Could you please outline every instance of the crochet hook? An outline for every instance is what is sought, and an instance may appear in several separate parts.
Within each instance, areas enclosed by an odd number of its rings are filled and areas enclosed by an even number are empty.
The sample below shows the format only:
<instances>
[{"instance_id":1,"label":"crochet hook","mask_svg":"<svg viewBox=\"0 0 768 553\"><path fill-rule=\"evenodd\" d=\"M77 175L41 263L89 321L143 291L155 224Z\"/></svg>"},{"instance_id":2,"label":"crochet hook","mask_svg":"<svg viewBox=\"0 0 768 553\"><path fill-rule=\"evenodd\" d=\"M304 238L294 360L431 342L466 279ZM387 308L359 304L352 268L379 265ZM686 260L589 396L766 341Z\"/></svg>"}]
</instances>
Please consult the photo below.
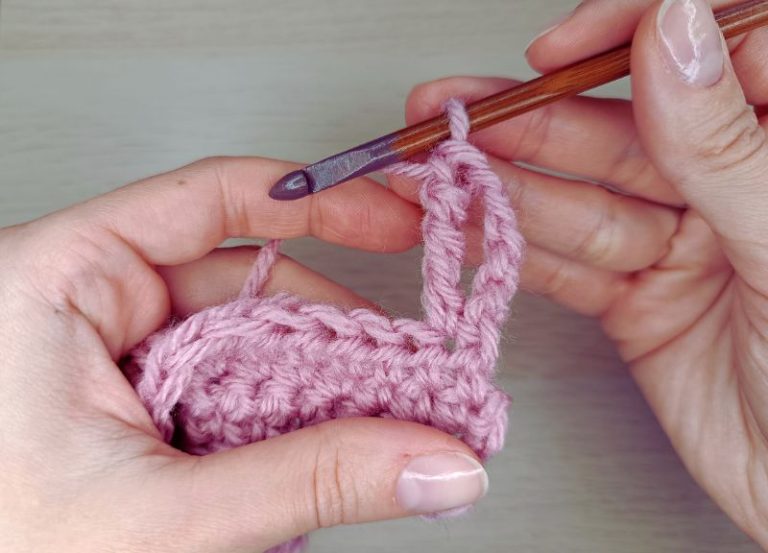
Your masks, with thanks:
<instances>
[{"instance_id":1,"label":"crochet hook","mask_svg":"<svg viewBox=\"0 0 768 553\"><path fill-rule=\"evenodd\" d=\"M384 136L330 157L288 174L278 181L269 192L270 197L279 200L294 200L316 193L355 178L381 169L427 151L451 135L446 116L440 116ZM479 130L546 105L563 98L581 93L626 76L630 73L630 46L626 45L606 52L480 100L467 106L472 132ZM715 17L726 39L731 38L768 24L768 0L753 0L716 12Z\"/></svg>"}]
</instances>

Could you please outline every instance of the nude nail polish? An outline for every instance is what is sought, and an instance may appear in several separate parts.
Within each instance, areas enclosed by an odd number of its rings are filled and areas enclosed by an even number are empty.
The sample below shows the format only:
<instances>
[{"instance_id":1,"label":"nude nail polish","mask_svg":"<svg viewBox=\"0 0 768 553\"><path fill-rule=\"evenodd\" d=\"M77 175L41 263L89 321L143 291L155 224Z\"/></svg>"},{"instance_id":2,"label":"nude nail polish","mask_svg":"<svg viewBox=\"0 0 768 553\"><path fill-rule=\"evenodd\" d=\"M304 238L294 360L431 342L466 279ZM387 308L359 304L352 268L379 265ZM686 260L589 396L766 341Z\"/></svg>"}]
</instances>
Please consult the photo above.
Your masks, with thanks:
<instances>
[{"instance_id":1,"label":"nude nail polish","mask_svg":"<svg viewBox=\"0 0 768 553\"><path fill-rule=\"evenodd\" d=\"M682 80L694 86L705 88L713 85L719 81L722 76L725 57L722 36L709 4L701 0L665 0L658 13L657 24L661 45L670 66Z\"/></svg>"},{"instance_id":2,"label":"nude nail polish","mask_svg":"<svg viewBox=\"0 0 768 553\"><path fill-rule=\"evenodd\" d=\"M401 472L396 489L396 502L406 511L416 514L425 514L436 513L471 505L484 496L488 488L488 477L481 464L470 456L458 453L438 453L412 459Z\"/></svg>"}]
</instances>

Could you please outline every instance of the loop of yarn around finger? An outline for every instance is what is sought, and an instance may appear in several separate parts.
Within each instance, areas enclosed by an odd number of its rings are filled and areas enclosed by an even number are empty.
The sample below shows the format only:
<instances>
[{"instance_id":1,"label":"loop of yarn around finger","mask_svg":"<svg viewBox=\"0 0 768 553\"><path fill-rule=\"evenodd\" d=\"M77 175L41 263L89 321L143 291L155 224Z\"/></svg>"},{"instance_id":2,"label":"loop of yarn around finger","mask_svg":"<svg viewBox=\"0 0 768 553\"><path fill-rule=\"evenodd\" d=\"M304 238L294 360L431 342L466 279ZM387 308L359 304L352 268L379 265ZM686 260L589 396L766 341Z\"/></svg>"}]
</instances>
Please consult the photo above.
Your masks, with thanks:
<instances>
[{"instance_id":1,"label":"loop of yarn around finger","mask_svg":"<svg viewBox=\"0 0 768 553\"><path fill-rule=\"evenodd\" d=\"M391 172L421 180L421 199L425 213L422 225L424 244L422 303L426 320L392 319L368 309L343 310L333 305L315 304L285 293L267 298L261 291L278 256L278 240L264 245L239 296L230 302L201 311L150 336L133 353L124 369L165 440L192 454L203 455L251 443L332 419L356 416L378 416L427 424L462 439L483 461L503 447L509 397L493 383L501 328L517 286L524 245L502 185L490 168L483 153L468 142L469 120L461 103L452 100L446 107L453 137L436 147L425 164L405 163L391 168ZM475 198L483 202L484 258L473 279L469 296L462 291L461 272L466 245L462 227L467 223L469 206ZM282 553L298 551L303 541L297 539L274 550Z\"/></svg>"}]
</instances>

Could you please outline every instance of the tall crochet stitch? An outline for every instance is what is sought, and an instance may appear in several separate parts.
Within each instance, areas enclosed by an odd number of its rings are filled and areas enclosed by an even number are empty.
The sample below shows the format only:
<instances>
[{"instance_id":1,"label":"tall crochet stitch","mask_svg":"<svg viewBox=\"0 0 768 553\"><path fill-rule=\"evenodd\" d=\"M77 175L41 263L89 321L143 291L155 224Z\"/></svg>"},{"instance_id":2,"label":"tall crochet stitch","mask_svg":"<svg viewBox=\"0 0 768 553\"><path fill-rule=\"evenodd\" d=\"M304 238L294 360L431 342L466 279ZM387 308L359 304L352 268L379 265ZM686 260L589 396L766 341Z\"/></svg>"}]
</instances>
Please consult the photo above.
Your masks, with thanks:
<instances>
[{"instance_id":1,"label":"tall crochet stitch","mask_svg":"<svg viewBox=\"0 0 768 553\"><path fill-rule=\"evenodd\" d=\"M437 146L425 164L400 164L391 170L421 181L424 250L422 302L425 320L393 319L365 308L346 311L332 305L320 305L283 293L268 298L261 290L277 257L278 242L270 242L262 249L240 296L231 302L207 309L148 338L134 353L128 374L164 438L192 454L202 455L262 440L331 419L356 416L386 417L423 423L459 437L484 460L502 448L506 428L508 396L493 383L501 327L517 285L523 245L511 207L499 179L490 169L484 154L467 141L469 122L463 107L457 100L446 104L453 137ZM484 261L476 271L469 295L464 294L460 276L465 247L463 229L472 199L480 199L484 215ZM303 539L279 546L278 551L299 551Z\"/></svg>"}]
</instances>

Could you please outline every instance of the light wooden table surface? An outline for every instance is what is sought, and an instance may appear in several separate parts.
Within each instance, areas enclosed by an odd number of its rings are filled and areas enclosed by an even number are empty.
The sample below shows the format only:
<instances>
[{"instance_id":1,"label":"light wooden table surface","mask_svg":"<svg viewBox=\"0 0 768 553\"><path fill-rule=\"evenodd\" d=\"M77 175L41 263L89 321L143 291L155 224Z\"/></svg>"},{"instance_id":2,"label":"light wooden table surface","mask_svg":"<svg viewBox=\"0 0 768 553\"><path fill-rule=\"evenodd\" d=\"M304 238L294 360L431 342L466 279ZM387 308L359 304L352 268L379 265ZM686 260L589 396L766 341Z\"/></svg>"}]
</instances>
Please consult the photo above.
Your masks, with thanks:
<instances>
[{"instance_id":1,"label":"light wooden table surface","mask_svg":"<svg viewBox=\"0 0 768 553\"><path fill-rule=\"evenodd\" d=\"M521 54L529 39L572 2L561 0L347 0L0 0L0 226L23 221L135 179L214 154L251 154L310 161L401 126L403 101L412 84L450 74L530 75ZM313 551L438 551L643 553L676 551L754 553L759 550L727 520L689 478L619 360L595 323L565 312L541 298L520 295L503 345L502 382L515 398L506 450L490 463L491 492L469 519L432 524L411 520L321 531L313 537ZM300 260L401 313L417 315L419 252L390 256L362 254L304 240L291 245L289 251ZM608 89L608 93L627 94L626 82Z\"/></svg>"}]
</instances>

